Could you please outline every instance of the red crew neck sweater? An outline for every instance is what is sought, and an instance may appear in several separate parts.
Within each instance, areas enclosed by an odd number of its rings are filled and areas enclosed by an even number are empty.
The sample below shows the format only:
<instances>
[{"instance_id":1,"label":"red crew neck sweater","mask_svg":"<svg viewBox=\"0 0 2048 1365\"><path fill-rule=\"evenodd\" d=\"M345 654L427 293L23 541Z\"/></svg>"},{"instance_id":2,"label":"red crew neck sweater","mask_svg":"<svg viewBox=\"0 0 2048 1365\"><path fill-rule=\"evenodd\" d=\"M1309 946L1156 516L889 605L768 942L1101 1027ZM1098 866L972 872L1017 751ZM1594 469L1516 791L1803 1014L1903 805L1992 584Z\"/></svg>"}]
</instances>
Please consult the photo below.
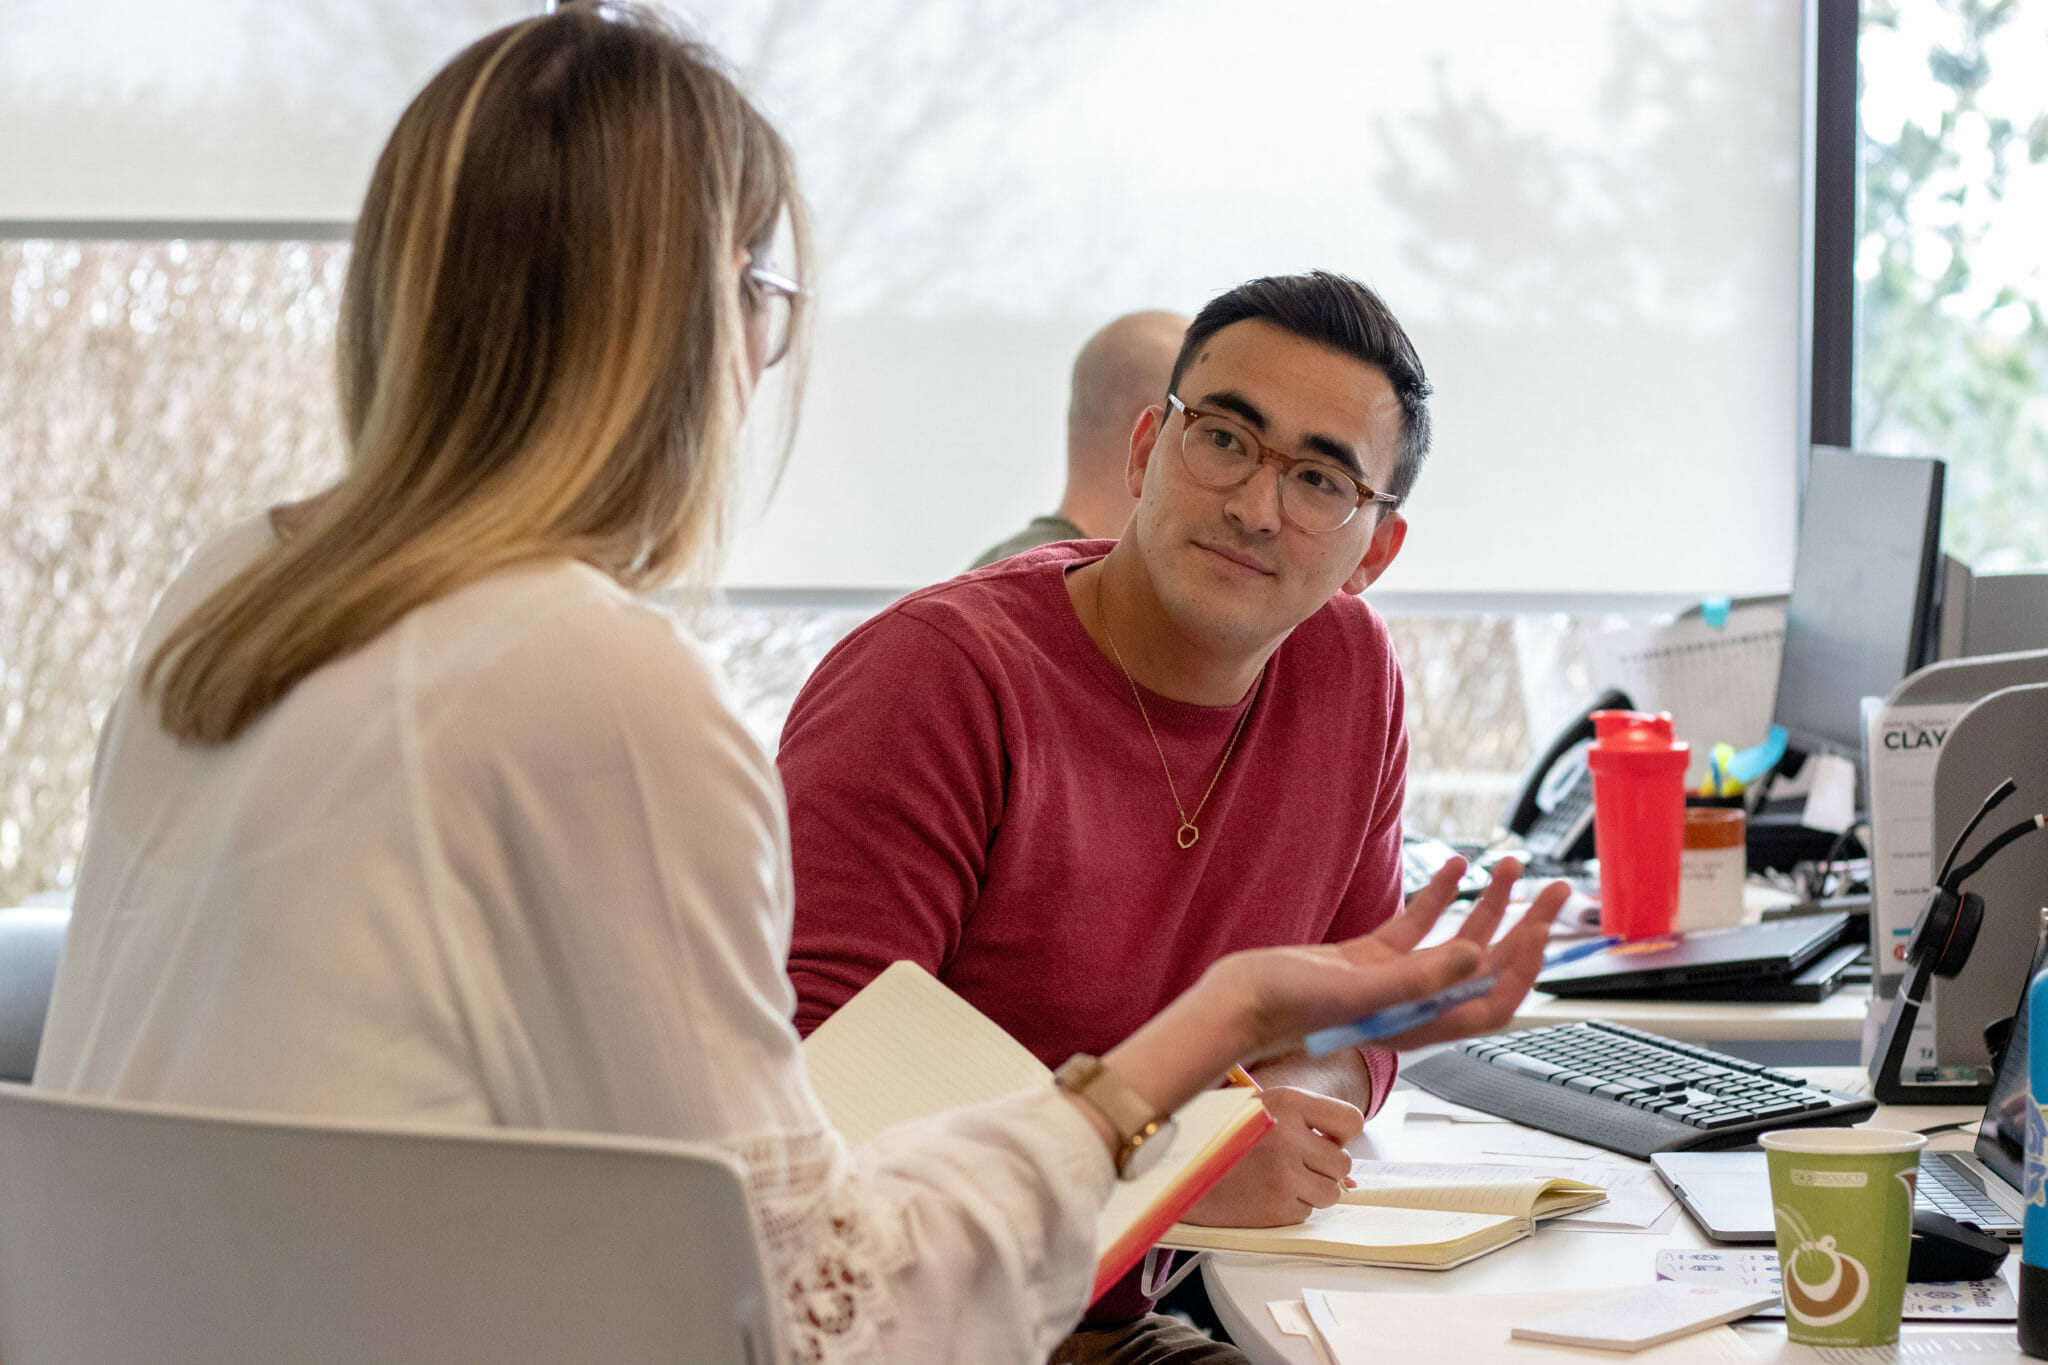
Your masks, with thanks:
<instances>
[{"instance_id":1,"label":"red crew neck sweater","mask_svg":"<svg viewBox=\"0 0 2048 1365\"><path fill-rule=\"evenodd\" d=\"M1242 948L1339 940L1380 925L1400 904L1400 817L1406 760L1401 676L1383 621L1358 597L1339 595L1294 630L1270 660L1237 744L1197 822L1201 837L1190 850L1175 845L1179 816L1128 681L1085 632L1066 593L1063 571L1107 552L1108 542L1065 542L1037 549L906 597L855 630L822 661L791 709L778 754L791 816L796 912L790 971L799 996L798 1025L806 1034L890 962L907 958L924 966L1054 1067L1075 1051L1105 1052L1187 987L1218 957ZM1143 702L1187 809L1194 811L1240 717L1240 707L1198 707L1146 692ZM1391 1055L1370 1050L1377 1100L1394 1078Z\"/></svg>"}]
</instances>

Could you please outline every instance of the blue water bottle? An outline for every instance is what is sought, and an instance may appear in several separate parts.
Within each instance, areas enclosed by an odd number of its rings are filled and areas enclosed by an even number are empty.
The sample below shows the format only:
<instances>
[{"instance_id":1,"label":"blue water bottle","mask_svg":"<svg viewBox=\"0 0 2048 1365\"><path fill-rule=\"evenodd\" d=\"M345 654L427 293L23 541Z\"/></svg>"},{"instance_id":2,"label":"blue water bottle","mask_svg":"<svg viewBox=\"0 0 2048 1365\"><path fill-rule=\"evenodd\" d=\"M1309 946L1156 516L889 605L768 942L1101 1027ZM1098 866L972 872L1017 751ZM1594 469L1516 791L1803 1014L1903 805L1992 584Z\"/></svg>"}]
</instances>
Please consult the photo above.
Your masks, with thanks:
<instances>
[{"instance_id":1,"label":"blue water bottle","mask_svg":"<svg viewBox=\"0 0 2048 1365\"><path fill-rule=\"evenodd\" d=\"M2048 1124L2044 1124L2042 1105L2048 1101L2048 966L2044 966L2027 988L2028 1035L2025 1040L2028 1081L2024 1119L2025 1153L2023 1188L2025 1203L2017 1327L2018 1345L2027 1355L2048 1359ZM2048 938L2048 911L2043 911L2043 935Z\"/></svg>"}]
</instances>

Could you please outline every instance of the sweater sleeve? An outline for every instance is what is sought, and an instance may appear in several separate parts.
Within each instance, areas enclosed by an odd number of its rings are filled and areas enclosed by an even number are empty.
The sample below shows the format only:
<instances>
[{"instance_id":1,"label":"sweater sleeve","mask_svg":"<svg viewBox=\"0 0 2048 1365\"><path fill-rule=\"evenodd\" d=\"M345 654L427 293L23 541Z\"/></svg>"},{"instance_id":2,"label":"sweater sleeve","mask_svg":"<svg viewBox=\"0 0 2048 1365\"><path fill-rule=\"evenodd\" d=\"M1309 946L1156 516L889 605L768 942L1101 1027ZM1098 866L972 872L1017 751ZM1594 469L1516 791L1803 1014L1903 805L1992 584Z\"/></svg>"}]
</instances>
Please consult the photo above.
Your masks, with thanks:
<instances>
[{"instance_id":1,"label":"sweater sleeve","mask_svg":"<svg viewBox=\"0 0 2048 1365\"><path fill-rule=\"evenodd\" d=\"M1382 728L1375 737L1379 751L1378 776L1353 875L1344 893L1325 941L1336 942L1370 932L1392 917L1402 904L1401 860L1406 776L1409 758L1409 743L1405 725L1405 689L1399 665L1381 624L1377 636L1386 645L1382 654L1384 673L1379 686L1388 701ZM1367 1118L1376 1113L1392 1089L1398 1070L1398 1056L1389 1049L1368 1045L1359 1047L1371 1078L1372 1092Z\"/></svg>"},{"instance_id":2,"label":"sweater sleeve","mask_svg":"<svg viewBox=\"0 0 2048 1365\"><path fill-rule=\"evenodd\" d=\"M908 959L939 976L979 895L989 846L1001 818L1006 770L995 694L964 650L939 629L899 609L867 623L828 655L798 694L783 732L777 760L789 803L796 904L789 973L798 997L797 1028L806 1035L890 963Z\"/></svg>"}]
</instances>

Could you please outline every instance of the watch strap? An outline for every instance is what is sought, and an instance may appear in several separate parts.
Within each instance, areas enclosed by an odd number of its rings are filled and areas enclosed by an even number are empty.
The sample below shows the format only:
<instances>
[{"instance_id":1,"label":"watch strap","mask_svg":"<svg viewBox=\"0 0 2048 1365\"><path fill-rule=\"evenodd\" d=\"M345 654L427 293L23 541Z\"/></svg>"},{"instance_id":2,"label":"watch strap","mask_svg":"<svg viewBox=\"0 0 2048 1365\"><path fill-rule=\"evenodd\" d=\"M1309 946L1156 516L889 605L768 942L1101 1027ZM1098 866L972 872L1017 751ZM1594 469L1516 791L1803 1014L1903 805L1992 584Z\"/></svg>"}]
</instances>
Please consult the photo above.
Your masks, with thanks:
<instances>
[{"instance_id":1,"label":"watch strap","mask_svg":"<svg viewBox=\"0 0 2048 1365\"><path fill-rule=\"evenodd\" d=\"M1056 1085L1093 1106L1109 1123L1119 1142L1114 1162L1120 1178L1129 1174L1135 1157L1150 1143L1170 1139L1173 1130L1171 1115L1160 1112L1133 1089L1099 1058L1088 1054L1074 1054L1053 1073Z\"/></svg>"}]
</instances>

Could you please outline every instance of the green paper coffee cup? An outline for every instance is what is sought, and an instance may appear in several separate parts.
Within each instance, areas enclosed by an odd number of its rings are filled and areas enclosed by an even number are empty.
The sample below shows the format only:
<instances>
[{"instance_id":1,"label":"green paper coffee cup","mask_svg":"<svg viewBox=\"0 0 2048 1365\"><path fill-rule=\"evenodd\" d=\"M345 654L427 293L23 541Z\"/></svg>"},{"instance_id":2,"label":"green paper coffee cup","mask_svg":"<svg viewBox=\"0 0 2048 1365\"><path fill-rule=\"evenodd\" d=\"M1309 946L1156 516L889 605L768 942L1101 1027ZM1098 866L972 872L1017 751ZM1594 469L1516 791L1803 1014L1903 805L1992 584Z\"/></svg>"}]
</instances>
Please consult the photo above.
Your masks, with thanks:
<instances>
[{"instance_id":1,"label":"green paper coffee cup","mask_svg":"<svg viewBox=\"0 0 2048 1365\"><path fill-rule=\"evenodd\" d=\"M1859 1347L1891 1345L1898 1340L1909 1250L1918 1156L1927 1139L1922 1134L1866 1128L1802 1128L1768 1132L1758 1139L1767 1153L1788 1338L1808 1346Z\"/></svg>"}]
</instances>

